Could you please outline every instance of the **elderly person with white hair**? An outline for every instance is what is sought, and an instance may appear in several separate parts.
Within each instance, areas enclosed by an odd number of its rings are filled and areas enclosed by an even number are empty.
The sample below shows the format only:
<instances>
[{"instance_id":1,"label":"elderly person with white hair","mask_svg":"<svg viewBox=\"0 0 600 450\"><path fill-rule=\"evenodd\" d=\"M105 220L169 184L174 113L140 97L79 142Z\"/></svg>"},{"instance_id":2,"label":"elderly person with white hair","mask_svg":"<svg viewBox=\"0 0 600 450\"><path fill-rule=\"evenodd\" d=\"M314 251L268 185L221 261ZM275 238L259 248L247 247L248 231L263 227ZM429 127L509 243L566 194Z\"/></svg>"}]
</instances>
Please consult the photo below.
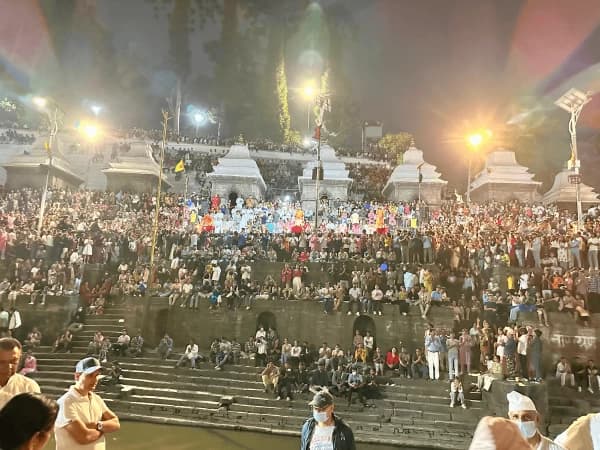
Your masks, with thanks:
<instances>
[{"instance_id":1,"label":"elderly person with white hair","mask_svg":"<svg viewBox=\"0 0 600 450\"><path fill-rule=\"evenodd\" d=\"M528 397L516 391L507 394L508 406L508 418L516 424L521 434L527 441L531 448L537 450L563 450L565 448L555 443L550 439L544 436L539 432L539 428L541 420L540 416L533 401Z\"/></svg>"}]
</instances>

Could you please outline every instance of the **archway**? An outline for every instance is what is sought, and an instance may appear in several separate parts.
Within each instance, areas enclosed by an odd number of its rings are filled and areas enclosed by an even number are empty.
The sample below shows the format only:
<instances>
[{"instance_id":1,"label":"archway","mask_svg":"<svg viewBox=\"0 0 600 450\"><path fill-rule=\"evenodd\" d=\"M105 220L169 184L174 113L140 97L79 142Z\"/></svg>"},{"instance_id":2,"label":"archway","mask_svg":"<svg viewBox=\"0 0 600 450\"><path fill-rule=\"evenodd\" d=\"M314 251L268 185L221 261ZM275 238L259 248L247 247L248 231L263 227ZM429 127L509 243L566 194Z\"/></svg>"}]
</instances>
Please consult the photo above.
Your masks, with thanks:
<instances>
[{"instance_id":1,"label":"archway","mask_svg":"<svg viewBox=\"0 0 600 450\"><path fill-rule=\"evenodd\" d=\"M352 335L351 339L353 339L356 333L357 329L363 337L368 330L374 340L374 349L377 345L376 327L374 322L372 318L365 315L361 315L354 320L352 331Z\"/></svg>"},{"instance_id":2,"label":"archway","mask_svg":"<svg viewBox=\"0 0 600 450\"><path fill-rule=\"evenodd\" d=\"M234 208L236 205L236 201L238 197L238 193L234 191L232 191L229 195L228 197L229 203L230 208Z\"/></svg>"},{"instance_id":3,"label":"archway","mask_svg":"<svg viewBox=\"0 0 600 450\"><path fill-rule=\"evenodd\" d=\"M266 331L270 327L276 331L277 329L276 318L274 314L270 311L266 311L259 314L257 318L256 329L257 330L262 326Z\"/></svg>"}]
</instances>

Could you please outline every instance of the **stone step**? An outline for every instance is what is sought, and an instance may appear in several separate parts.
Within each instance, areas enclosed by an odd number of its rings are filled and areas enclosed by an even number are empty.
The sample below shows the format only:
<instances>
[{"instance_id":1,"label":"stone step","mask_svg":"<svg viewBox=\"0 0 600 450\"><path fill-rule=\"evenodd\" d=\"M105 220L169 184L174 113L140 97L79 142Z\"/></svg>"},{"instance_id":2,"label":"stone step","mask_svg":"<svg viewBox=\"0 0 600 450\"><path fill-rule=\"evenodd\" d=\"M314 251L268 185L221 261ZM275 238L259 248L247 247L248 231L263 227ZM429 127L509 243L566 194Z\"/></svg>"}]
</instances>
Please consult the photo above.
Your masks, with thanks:
<instances>
[{"instance_id":1,"label":"stone step","mask_svg":"<svg viewBox=\"0 0 600 450\"><path fill-rule=\"evenodd\" d=\"M440 442L431 439L428 435L423 436L418 433L411 433L410 429L403 431L391 428L384 431L366 433L362 430L354 430L355 438L358 443L366 443L392 445L396 446L428 449L461 450L468 447L470 440L452 438L448 435L448 439ZM166 424L190 426L214 427L222 429L238 430L299 436L299 429L294 429L266 424L256 425L249 425L241 423L218 423L173 417L159 417L151 415L126 413L119 416L123 420L130 420Z\"/></svg>"}]
</instances>

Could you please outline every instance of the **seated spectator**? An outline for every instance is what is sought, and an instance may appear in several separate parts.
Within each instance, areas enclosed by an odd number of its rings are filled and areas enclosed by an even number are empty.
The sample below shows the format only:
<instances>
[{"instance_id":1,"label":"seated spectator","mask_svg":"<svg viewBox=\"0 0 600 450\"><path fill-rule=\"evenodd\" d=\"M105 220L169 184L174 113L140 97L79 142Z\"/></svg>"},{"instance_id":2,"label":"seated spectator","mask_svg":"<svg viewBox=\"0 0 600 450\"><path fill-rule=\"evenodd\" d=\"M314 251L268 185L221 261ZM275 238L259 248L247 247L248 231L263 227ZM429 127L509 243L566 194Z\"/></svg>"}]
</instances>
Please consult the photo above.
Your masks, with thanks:
<instances>
[{"instance_id":1,"label":"seated spectator","mask_svg":"<svg viewBox=\"0 0 600 450\"><path fill-rule=\"evenodd\" d=\"M503 379L503 369L498 355L494 355L492 359L488 359L486 366L486 371L483 373L478 375L477 386L479 390L483 390L490 391L493 381Z\"/></svg>"},{"instance_id":2,"label":"seated spectator","mask_svg":"<svg viewBox=\"0 0 600 450\"><path fill-rule=\"evenodd\" d=\"M565 386L567 379L569 379L572 387L575 387L575 378L572 372L570 364L565 357L561 357L560 361L557 363L556 370L556 377L560 379L561 387Z\"/></svg>"},{"instance_id":3,"label":"seated spectator","mask_svg":"<svg viewBox=\"0 0 600 450\"><path fill-rule=\"evenodd\" d=\"M575 384L577 387L578 392L582 392L583 386L587 381L587 373L586 368L579 356L575 356L575 357L571 363L571 367L572 373L574 377Z\"/></svg>"},{"instance_id":4,"label":"seated spectator","mask_svg":"<svg viewBox=\"0 0 600 450\"><path fill-rule=\"evenodd\" d=\"M292 401L294 388L296 384L296 377L295 372L292 368L290 362L285 362L280 375L277 385L277 400L284 398L288 401Z\"/></svg>"},{"instance_id":5,"label":"seated spectator","mask_svg":"<svg viewBox=\"0 0 600 450\"><path fill-rule=\"evenodd\" d=\"M38 348L41 343L42 335L40 331L39 331L37 327L33 327L30 333L29 332L27 338L24 342L24 347L32 349Z\"/></svg>"},{"instance_id":6,"label":"seated spectator","mask_svg":"<svg viewBox=\"0 0 600 450\"><path fill-rule=\"evenodd\" d=\"M299 362L298 369L296 373L296 393L308 393L311 381L311 377L308 371L306 370L304 362Z\"/></svg>"},{"instance_id":7,"label":"seated spectator","mask_svg":"<svg viewBox=\"0 0 600 450\"><path fill-rule=\"evenodd\" d=\"M166 333L159 343L157 350L159 357L164 360L168 359L168 358L173 350L173 339Z\"/></svg>"},{"instance_id":8,"label":"seated spectator","mask_svg":"<svg viewBox=\"0 0 600 450\"><path fill-rule=\"evenodd\" d=\"M129 347L129 354L134 357L138 357L143 355L144 338L143 338L141 334L141 330L138 330L138 331L137 335L132 338Z\"/></svg>"},{"instance_id":9,"label":"seated spectator","mask_svg":"<svg viewBox=\"0 0 600 450\"><path fill-rule=\"evenodd\" d=\"M412 378L412 374L411 357L410 353L402 346L399 358L398 368L400 376L402 376L409 379Z\"/></svg>"},{"instance_id":10,"label":"seated spectator","mask_svg":"<svg viewBox=\"0 0 600 450\"><path fill-rule=\"evenodd\" d=\"M271 385L274 393L276 392L278 384L280 372L278 367L271 361L269 361L266 366L261 373L261 377L265 392L269 392Z\"/></svg>"},{"instance_id":11,"label":"seated spectator","mask_svg":"<svg viewBox=\"0 0 600 450\"><path fill-rule=\"evenodd\" d=\"M367 400L374 399L381 399L381 394L379 386L377 382L377 376L374 368L371 368L368 374L364 378L364 384L363 394Z\"/></svg>"},{"instance_id":12,"label":"seated spectator","mask_svg":"<svg viewBox=\"0 0 600 450\"><path fill-rule=\"evenodd\" d=\"M312 372L310 379L310 386L312 390L319 387L326 387L330 386L331 382L331 378L328 372L326 371L324 362L319 362L316 370Z\"/></svg>"},{"instance_id":13,"label":"seated spectator","mask_svg":"<svg viewBox=\"0 0 600 450\"><path fill-rule=\"evenodd\" d=\"M27 376L28 374L37 372L37 360L33 354L31 349L28 349L23 362L23 366L19 373L22 375Z\"/></svg>"},{"instance_id":14,"label":"seated spectator","mask_svg":"<svg viewBox=\"0 0 600 450\"><path fill-rule=\"evenodd\" d=\"M450 400L451 398L450 407L453 408L457 401L461 403L461 407L466 410L466 405L463 387L462 383L458 377L455 377L452 381L450 385Z\"/></svg>"},{"instance_id":15,"label":"seated spectator","mask_svg":"<svg viewBox=\"0 0 600 450\"><path fill-rule=\"evenodd\" d=\"M71 353L72 345L72 341L73 335L67 328L64 332L59 335L55 341L54 345L53 352L63 351L67 353Z\"/></svg>"},{"instance_id":16,"label":"seated spectator","mask_svg":"<svg viewBox=\"0 0 600 450\"><path fill-rule=\"evenodd\" d=\"M411 369L412 377L416 379L417 378L428 378L428 366L426 358L423 352L420 348L417 348L414 356L412 362Z\"/></svg>"},{"instance_id":17,"label":"seated spectator","mask_svg":"<svg viewBox=\"0 0 600 450\"><path fill-rule=\"evenodd\" d=\"M196 361L198 357L199 348L194 339L190 339L190 340L183 353L179 360L176 362L175 367L176 368L180 367L185 361L189 361L192 369L196 369Z\"/></svg>"},{"instance_id":18,"label":"seated spectator","mask_svg":"<svg viewBox=\"0 0 600 450\"><path fill-rule=\"evenodd\" d=\"M111 342L109 338L107 337L106 336L102 342L99 352L99 359L104 363L108 361L108 358L111 347Z\"/></svg>"},{"instance_id":19,"label":"seated spectator","mask_svg":"<svg viewBox=\"0 0 600 450\"><path fill-rule=\"evenodd\" d=\"M590 359L585 367L585 370L587 378L587 390L592 394L594 393L593 384L595 383L597 388L600 390L600 373L597 366L595 366L594 361Z\"/></svg>"},{"instance_id":20,"label":"seated spectator","mask_svg":"<svg viewBox=\"0 0 600 450\"><path fill-rule=\"evenodd\" d=\"M386 358L385 359L379 347L377 347L374 354L373 355L372 361L374 365L375 374L378 375L383 376L384 366Z\"/></svg>"},{"instance_id":21,"label":"seated spectator","mask_svg":"<svg viewBox=\"0 0 600 450\"><path fill-rule=\"evenodd\" d=\"M127 329L123 329L121 335L117 338L117 342L112 345L111 350L115 353L120 356L127 356L129 346L131 339L127 333Z\"/></svg>"},{"instance_id":22,"label":"seated spectator","mask_svg":"<svg viewBox=\"0 0 600 450\"><path fill-rule=\"evenodd\" d=\"M216 356L215 360L216 364L215 369L218 370L222 370L222 367L228 362L229 362L232 357L231 353L232 347L231 342L224 338L221 338L219 346L219 350Z\"/></svg>"},{"instance_id":23,"label":"seated spectator","mask_svg":"<svg viewBox=\"0 0 600 450\"><path fill-rule=\"evenodd\" d=\"M122 375L122 369L118 361L114 361L111 365L111 367L106 374L106 376L100 381L104 385L110 385L114 386L120 383L120 378Z\"/></svg>"},{"instance_id":24,"label":"seated spectator","mask_svg":"<svg viewBox=\"0 0 600 450\"><path fill-rule=\"evenodd\" d=\"M354 355L354 363L362 365L366 364L368 355L367 349L365 348L363 343L360 343L356 349Z\"/></svg>"},{"instance_id":25,"label":"seated spectator","mask_svg":"<svg viewBox=\"0 0 600 450\"><path fill-rule=\"evenodd\" d=\"M400 355L399 355L396 347L392 347L392 349L391 350L387 352L385 360L385 370L390 370L395 371L399 369L400 363Z\"/></svg>"},{"instance_id":26,"label":"seated spectator","mask_svg":"<svg viewBox=\"0 0 600 450\"><path fill-rule=\"evenodd\" d=\"M363 406L366 406L366 400L364 394L363 389L365 385L363 377L356 368L353 368L352 371L348 377L347 384L348 382L348 406L352 406L352 397L355 392L358 395L359 399Z\"/></svg>"}]
</instances>

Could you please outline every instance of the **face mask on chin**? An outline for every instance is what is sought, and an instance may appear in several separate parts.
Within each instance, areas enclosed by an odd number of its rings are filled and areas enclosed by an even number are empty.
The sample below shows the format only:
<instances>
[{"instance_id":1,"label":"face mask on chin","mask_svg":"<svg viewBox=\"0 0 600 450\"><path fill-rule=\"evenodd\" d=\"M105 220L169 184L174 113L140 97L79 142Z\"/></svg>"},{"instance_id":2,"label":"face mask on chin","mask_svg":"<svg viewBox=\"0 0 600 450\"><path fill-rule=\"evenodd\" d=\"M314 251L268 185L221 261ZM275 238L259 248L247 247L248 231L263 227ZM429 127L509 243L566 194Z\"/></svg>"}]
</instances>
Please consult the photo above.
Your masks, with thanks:
<instances>
[{"instance_id":1,"label":"face mask on chin","mask_svg":"<svg viewBox=\"0 0 600 450\"><path fill-rule=\"evenodd\" d=\"M521 433L525 438L530 439L535 435L537 431L537 427L536 422L532 421L518 421L514 422L516 423Z\"/></svg>"}]
</instances>

